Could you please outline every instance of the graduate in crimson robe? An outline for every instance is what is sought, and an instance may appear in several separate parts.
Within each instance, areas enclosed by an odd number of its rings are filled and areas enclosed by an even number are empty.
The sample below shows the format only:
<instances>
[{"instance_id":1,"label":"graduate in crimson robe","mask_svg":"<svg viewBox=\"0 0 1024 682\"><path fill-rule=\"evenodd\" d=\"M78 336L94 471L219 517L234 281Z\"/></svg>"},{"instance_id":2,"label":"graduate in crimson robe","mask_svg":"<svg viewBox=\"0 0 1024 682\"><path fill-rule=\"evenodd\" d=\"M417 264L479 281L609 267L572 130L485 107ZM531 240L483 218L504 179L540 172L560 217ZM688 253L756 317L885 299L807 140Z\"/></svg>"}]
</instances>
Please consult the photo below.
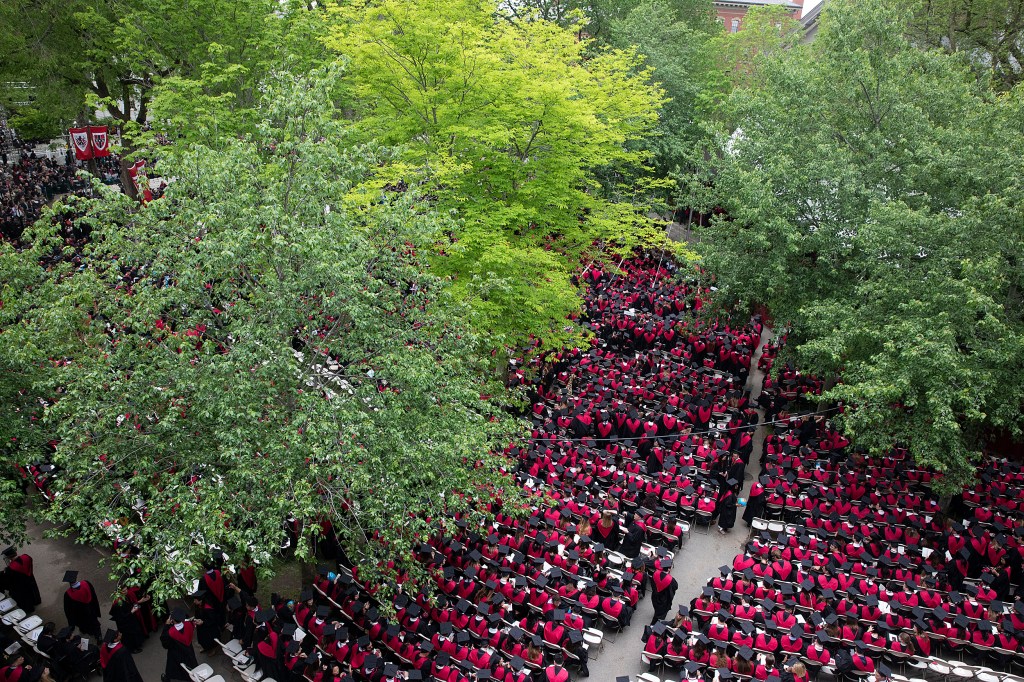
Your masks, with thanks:
<instances>
[{"instance_id":1,"label":"graduate in crimson robe","mask_svg":"<svg viewBox=\"0 0 1024 682\"><path fill-rule=\"evenodd\" d=\"M101 631L99 622L100 614L99 601L94 587L88 581L78 580L78 571L66 571L63 582L70 584L64 595L64 610L69 626L76 627L83 633L93 636L97 641L100 637Z\"/></svg>"},{"instance_id":2,"label":"graduate in crimson robe","mask_svg":"<svg viewBox=\"0 0 1024 682\"><path fill-rule=\"evenodd\" d=\"M133 653L138 653L149 635L157 629L157 622L153 613L151 597L143 593L142 589L138 587L130 587L125 590L123 595L116 597L112 604L109 614L116 624L120 637L120 641Z\"/></svg>"},{"instance_id":3,"label":"graduate in crimson robe","mask_svg":"<svg viewBox=\"0 0 1024 682\"><path fill-rule=\"evenodd\" d=\"M18 606L28 613L32 613L41 602L40 592L34 576L32 559L28 554L17 555L15 547L8 547L2 552L6 566L3 572L0 585L5 586Z\"/></svg>"},{"instance_id":4,"label":"graduate in crimson robe","mask_svg":"<svg viewBox=\"0 0 1024 682\"><path fill-rule=\"evenodd\" d=\"M167 652L165 671L161 678L163 682L170 680L190 680L181 663L190 669L197 667L198 663L193 646L193 640L196 622L188 619L185 611L179 607L173 610L170 617L167 621L161 634L161 643Z\"/></svg>"},{"instance_id":5,"label":"graduate in crimson robe","mask_svg":"<svg viewBox=\"0 0 1024 682\"><path fill-rule=\"evenodd\" d=\"M0 682L34 682L40 678L44 669L42 666L33 666L25 664L25 659L23 655L16 655L9 665L0 668Z\"/></svg>"},{"instance_id":6,"label":"graduate in crimson robe","mask_svg":"<svg viewBox=\"0 0 1024 682\"><path fill-rule=\"evenodd\" d=\"M671 561L667 559L661 559L658 563L658 567L652 575L652 604L654 608L654 615L651 622L652 624L664 618L672 607L673 601L679 584L671 574Z\"/></svg>"},{"instance_id":7,"label":"graduate in crimson robe","mask_svg":"<svg viewBox=\"0 0 1024 682\"><path fill-rule=\"evenodd\" d=\"M131 653L122 641L122 633L114 630L107 630L99 652L100 664L103 675L103 682L144 682L138 670Z\"/></svg>"}]
</instances>

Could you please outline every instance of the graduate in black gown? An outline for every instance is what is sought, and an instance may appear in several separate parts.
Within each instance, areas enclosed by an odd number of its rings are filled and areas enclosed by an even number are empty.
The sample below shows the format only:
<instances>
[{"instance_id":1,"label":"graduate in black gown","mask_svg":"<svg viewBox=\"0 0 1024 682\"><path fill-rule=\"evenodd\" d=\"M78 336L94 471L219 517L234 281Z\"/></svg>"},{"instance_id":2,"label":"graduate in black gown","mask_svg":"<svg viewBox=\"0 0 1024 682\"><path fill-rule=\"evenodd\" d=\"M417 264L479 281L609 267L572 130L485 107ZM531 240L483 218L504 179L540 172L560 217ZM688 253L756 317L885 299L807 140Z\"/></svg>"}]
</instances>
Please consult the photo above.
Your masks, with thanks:
<instances>
[{"instance_id":1,"label":"graduate in black gown","mask_svg":"<svg viewBox=\"0 0 1024 682\"><path fill-rule=\"evenodd\" d=\"M156 630L156 621L152 608L152 601L150 596L145 594L139 587L127 587L123 594L116 597L113 601L109 614L114 621L121 638L121 642L133 653L139 653L150 633Z\"/></svg>"},{"instance_id":2,"label":"graduate in black gown","mask_svg":"<svg viewBox=\"0 0 1024 682\"><path fill-rule=\"evenodd\" d=\"M728 533L735 524L737 511L737 498L735 490L739 482L735 479L729 479L724 488L722 488L717 501L716 508L719 514L718 529L719 533L724 535Z\"/></svg>"},{"instance_id":3,"label":"graduate in black gown","mask_svg":"<svg viewBox=\"0 0 1024 682\"><path fill-rule=\"evenodd\" d=\"M764 510L767 493L765 486L771 482L769 476L762 476L759 481L754 482L749 493L747 503L742 517L748 526L752 525L754 519L760 518Z\"/></svg>"},{"instance_id":4,"label":"graduate in black gown","mask_svg":"<svg viewBox=\"0 0 1024 682\"><path fill-rule=\"evenodd\" d=\"M100 616L100 609L98 597L94 588L88 581L78 579L78 571L67 571L64 576L63 582L70 584L64 595L64 610L69 626L76 627L80 631L99 640L101 632L99 620Z\"/></svg>"},{"instance_id":5,"label":"graduate in black gown","mask_svg":"<svg viewBox=\"0 0 1024 682\"><path fill-rule=\"evenodd\" d=\"M191 670L199 664L192 643L197 622L189 619L184 609L178 607L173 610L164 627L161 634L161 643L167 651L165 670L160 679L164 682L171 680L189 680L188 675L182 667L182 663Z\"/></svg>"},{"instance_id":6,"label":"graduate in black gown","mask_svg":"<svg viewBox=\"0 0 1024 682\"><path fill-rule=\"evenodd\" d=\"M104 637L103 643L100 648L99 656L103 677L103 682L144 682L138 670L131 653L122 640L122 635L119 631L108 629Z\"/></svg>"},{"instance_id":7,"label":"graduate in black gown","mask_svg":"<svg viewBox=\"0 0 1024 682\"><path fill-rule=\"evenodd\" d=\"M651 622L652 624L664 618L672 607L675 595L678 588L678 582L671 574L672 563L668 558L657 560L655 570L651 576L652 592L652 604L654 608L654 615Z\"/></svg>"},{"instance_id":8,"label":"graduate in black gown","mask_svg":"<svg viewBox=\"0 0 1024 682\"><path fill-rule=\"evenodd\" d=\"M32 558L27 554L18 555L13 546L3 550L3 556L6 566L0 580L0 586L5 587L18 606L28 613L32 613L41 602L41 598L37 583L34 576Z\"/></svg>"}]
</instances>

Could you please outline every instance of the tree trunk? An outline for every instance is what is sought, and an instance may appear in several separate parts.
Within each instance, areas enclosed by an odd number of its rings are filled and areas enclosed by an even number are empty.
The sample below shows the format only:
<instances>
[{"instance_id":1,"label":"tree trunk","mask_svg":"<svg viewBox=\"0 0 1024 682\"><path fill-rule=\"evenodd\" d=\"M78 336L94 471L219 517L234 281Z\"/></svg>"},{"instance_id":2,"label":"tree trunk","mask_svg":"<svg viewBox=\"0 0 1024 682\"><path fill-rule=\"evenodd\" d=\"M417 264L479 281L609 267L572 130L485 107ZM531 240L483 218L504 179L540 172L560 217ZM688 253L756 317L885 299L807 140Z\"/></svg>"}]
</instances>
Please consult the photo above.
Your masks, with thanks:
<instances>
[{"instance_id":1,"label":"tree trunk","mask_svg":"<svg viewBox=\"0 0 1024 682\"><path fill-rule=\"evenodd\" d=\"M126 148L122 148L122 153L119 159L120 177L123 190L126 195L133 199L138 200L140 195L133 179L128 172L130 165L126 158L127 154L131 152Z\"/></svg>"}]
</instances>

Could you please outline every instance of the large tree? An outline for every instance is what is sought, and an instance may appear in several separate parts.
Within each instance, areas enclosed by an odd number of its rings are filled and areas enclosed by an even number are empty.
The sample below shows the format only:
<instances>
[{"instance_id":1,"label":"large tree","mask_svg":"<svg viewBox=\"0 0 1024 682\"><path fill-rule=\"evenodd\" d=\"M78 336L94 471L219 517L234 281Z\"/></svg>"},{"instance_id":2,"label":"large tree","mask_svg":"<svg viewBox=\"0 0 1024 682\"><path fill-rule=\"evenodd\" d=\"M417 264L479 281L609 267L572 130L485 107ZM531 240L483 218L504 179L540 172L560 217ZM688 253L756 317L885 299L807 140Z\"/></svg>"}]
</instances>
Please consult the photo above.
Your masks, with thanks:
<instances>
[{"instance_id":1,"label":"large tree","mask_svg":"<svg viewBox=\"0 0 1024 682\"><path fill-rule=\"evenodd\" d=\"M1024 284L1021 177L1024 110L1019 90L999 98L979 85L961 61L942 52L918 49L904 37L905 17L881 0L831 3L817 40L809 47L782 52L764 63L760 87L736 90L732 96L739 128L723 132L719 146L709 154L708 173L691 184L695 201L725 209L701 244L725 302L767 305L780 327L791 328L790 350L805 368L842 380L825 395L848 404L841 422L856 441L880 451L894 444L907 444L919 462L947 472L951 486L971 476L971 460L995 428L1020 434L1024 396L1024 304L1020 293Z\"/></svg>"},{"instance_id":2,"label":"large tree","mask_svg":"<svg viewBox=\"0 0 1024 682\"><path fill-rule=\"evenodd\" d=\"M720 88L714 48L721 33L721 25L716 21L704 21L704 15L688 16L666 0L642 0L622 18L612 20L608 33L608 41L624 50L633 47L642 55L644 64L652 69L650 76L665 92L667 98L656 129L644 144L652 151L654 172L658 177L666 177L672 172L687 165L693 149L704 136L703 121ZM707 2L707 13L711 14L711 4Z\"/></svg>"},{"instance_id":3,"label":"large tree","mask_svg":"<svg viewBox=\"0 0 1024 682\"><path fill-rule=\"evenodd\" d=\"M32 247L22 252L0 245L0 356L32 376L32 393L56 400L42 415L42 426L58 440L52 459L60 473L46 517L87 541L109 544L114 536L127 539L140 553L115 560L114 570L136 581L154 580L159 596L178 595L215 545L235 558L252 557L265 566L285 536L282 524L289 515L314 527L321 520L332 522L351 558L371 577L385 572L386 560L406 558L417 541L481 493L488 499L515 497L501 471L506 460L490 453L516 430L503 389L493 383L488 347L462 326L442 280L424 274L420 256L444 224L409 193L384 192L350 199L351 188L389 159L388 149L356 144L331 91L341 74L317 72L308 77L281 76L266 83L256 133L213 149L189 143L163 148L159 169L173 180L164 198L143 206L109 190L98 199L68 201L87 237L85 247L65 246L66 224L44 219L29 233ZM308 533L298 551L309 557Z\"/></svg>"},{"instance_id":4,"label":"large tree","mask_svg":"<svg viewBox=\"0 0 1024 682\"><path fill-rule=\"evenodd\" d=\"M991 78L999 89L1007 89L1021 82L1024 77L1024 0L914 0L904 8L912 15L908 25L908 35L916 42L931 47L965 55L976 71L985 79Z\"/></svg>"},{"instance_id":5,"label":"large tree","mask_svg":"<svg viewBox=\"0 0 1024 682\"><path fill-rule=\"evenodd\" d=\"M611 241L623 248L657 236L641 210L643 194L631 180L648 156L631 144L649 134L657 121L663 95L649 82L633 51L602 49L588 55L589 43L554 23L542 20L505 20L490 2L454 0L426 4L405 0L382 0L344 6L330 44L350 59L349 85L357 103L353 112L366 136L403 146L402 164L393 167L392 184L421 183L442 211L449 211L459 221L449 238L438 242L432 262L434 270L452 278L455 293L473 305L475 326L490 335L496 345L537 337L552 345L567 339L565 316L580 310L580 297L570 278L583 261L607 257L606 247Z\"/></svg>"},{"instance_id":6,"label":"large tree","mask_svg":"<svg viewBox=\"0 0 1024 682\"><path fill-rule=\"evenodd\" d=\"M34 108L53 120L88 122L96 109L109 116L112 127L121 132L128 152L134 151L140 127L148 121L158 86L170 79L191 98L217 105L219 117L229 132L234 120L252 109L258 95L256 88L266 71L279 60L282 51L301 43L291 38L294 27L303 25L308 11L297 1L282 4L273 0L210 0L199 3L161 2L154 0L12 0L0 4L0 21L4 59L0 63L0 80L29 83ZM174 106L164 106L160 117L172 118ZM134 188L124 175L126 190ZM206 122L201 118L190 121L190 125ZM163 129L171 120L157 122ZM182 125L169 131L180 133ZM187 108L196 111L198 103Z\"/></svg>"}]
</instances>

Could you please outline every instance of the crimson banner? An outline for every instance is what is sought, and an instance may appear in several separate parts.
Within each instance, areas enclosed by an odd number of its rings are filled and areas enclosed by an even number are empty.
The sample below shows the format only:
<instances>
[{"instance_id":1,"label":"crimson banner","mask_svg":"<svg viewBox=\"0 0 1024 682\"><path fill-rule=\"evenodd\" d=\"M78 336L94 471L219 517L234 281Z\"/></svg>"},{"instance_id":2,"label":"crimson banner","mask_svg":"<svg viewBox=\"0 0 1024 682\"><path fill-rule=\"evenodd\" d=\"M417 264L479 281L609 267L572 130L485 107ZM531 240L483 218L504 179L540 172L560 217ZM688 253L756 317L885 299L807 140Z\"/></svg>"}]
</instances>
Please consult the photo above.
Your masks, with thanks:
<instances>
[{"instance_id":1,"label":"crimson banner","mask_svg":"<svg viewBox=\"0 0 1024 682\"><path fill-rule=\"evenodd\" d=\"M86 128L70 128L69 133L70 138L75 154L77 160L87 160L93 158L93 149L90 140L89 130Z\"/></svg>"},{"instance_id":2,"label":"crimson banner","mask_svg":"<svg viewBox=\"0 0 1024 682\"><path fill-rule=\"evenodd\" d=\"M97 158L109 156L109 145L108 130L107 126L92 126L88 128L93 157Z\"/></svg>"}]
</instances>

